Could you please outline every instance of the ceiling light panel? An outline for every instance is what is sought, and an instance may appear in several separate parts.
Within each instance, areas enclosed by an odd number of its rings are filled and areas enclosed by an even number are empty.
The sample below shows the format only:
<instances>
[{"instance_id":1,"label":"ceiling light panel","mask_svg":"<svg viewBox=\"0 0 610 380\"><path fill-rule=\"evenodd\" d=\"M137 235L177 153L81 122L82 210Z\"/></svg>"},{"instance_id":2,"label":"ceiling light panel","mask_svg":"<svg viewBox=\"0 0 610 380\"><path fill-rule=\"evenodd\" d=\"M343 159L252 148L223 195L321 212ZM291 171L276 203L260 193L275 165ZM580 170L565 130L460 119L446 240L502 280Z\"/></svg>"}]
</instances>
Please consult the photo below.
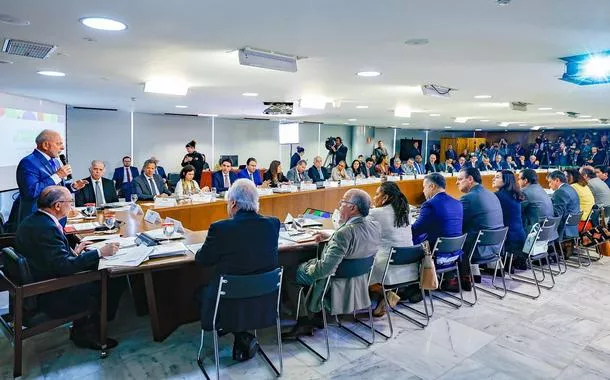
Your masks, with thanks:
<instances>
[{"instance_id":1,"label":"ceiling light panel","mask_svg":"<svg viewBox=\"0 0 610 380\"><path fill-rule=\"evenodd\" d=\"M144 92L151 93L184 96L188 93L189 86L183 82L178 81L169 79L157 79L146 82L144 88Z\"/></svg>"},{"instance_id":2,"label":"ceiling light panel","mask_svg":"<svg viewBox=\"0 0 610 380\"><path fill-rule=\"evenodd\" d=\"M119 21L108 18L100 17L86 17L79 19L81 23L86 26L93 29L107 31L121 31L126 29L127 25Z\"/></svg>"}]
</instances>

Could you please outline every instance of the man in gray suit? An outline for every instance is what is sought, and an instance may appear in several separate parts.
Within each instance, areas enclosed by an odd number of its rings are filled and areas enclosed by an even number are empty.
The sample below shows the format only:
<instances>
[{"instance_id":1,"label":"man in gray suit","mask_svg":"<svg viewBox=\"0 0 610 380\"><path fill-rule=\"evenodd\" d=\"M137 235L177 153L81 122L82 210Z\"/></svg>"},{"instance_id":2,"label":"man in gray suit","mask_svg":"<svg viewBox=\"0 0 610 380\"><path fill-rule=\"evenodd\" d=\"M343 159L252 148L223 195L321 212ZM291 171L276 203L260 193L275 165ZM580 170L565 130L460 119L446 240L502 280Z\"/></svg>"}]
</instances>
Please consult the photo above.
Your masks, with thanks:
<instances>
[{"instance_id":1,"label":"man in gray suit","mask_svg":"<svg viewBox=\"0 0 610 380\"><path fill-rule=\"evenodd\" d=\"M597 205L610 205L610 189L602 180L598 178L593 167L589 166L585 166L580 169L581 176L582 174L587 181L588 185L592 192Z\"/></svg>"},{"instance_id":2,"label":"man in gray suit","mask_svg":"<svg viewBox=\"0 0 610 380\"><path fill-rule=\"evenodd\" d=\"M286 176L288 180L295 184L299 184L306 181L312 181L308 175L307 170L307 162L304 160L299 160L296 166L291 169L287 172Z\"/></svg>"},{"instance_id":3,"label":"man in gray suit","mask_svg":"<svg viewBox=\"0 0 610 380\"><path fill-rule=\"evenodd\" d=\"M343 260L365 258L376 254L380 238L380 225L368 217L371 201L370 195L359 189L349 189L339 203L340 220L341 226L331 235L324 233L319 233L316 237L319 242L330 238L319 259L312 259L299 265L294 276L286 275L286 291L295 306L297 304L298 286L313 286L307 305L301 308L303 312L308 311L314 313L321 311L320 302L326 278L333 274ZM355 310L368 307L371 303L368 291L368 275L366 274L355 278L345 279L332 279L328 290L330 312L332 315L350 313ZM303 335L311 335L313 331L312 321L305 318L299 318L299 322L289 333L282 336L288 339Z\"/></svg>"},{"instance_id":4,"label":"man in gray suit","mask_svg":"<svg viewBox=\"0 0 610 380\"><path fill-rule=\"evenodd\" d=\"M162 196L171 195L171 194L161 176L155 173L156 165L155 161L150 159L145 161L142 174L136 177L132 182L132 194L137 194L139 200L152 200L157 196Z\"/></svg>"},{"instance_id":5,"label":"man in gray suit","mask_svg":"<svg viewBox=\"0 0 610 380\"><path fill-rule=\"evenodd\" d=\"M478 169L470 167L461 169L457 176L456 181L459 190L464 194L460 199L463 209L463 220L462 231L468 235L463 248L464 255L460 261L460 274L462 277L462 289L467 291L471 290L472 285L469 276L471 269L468 261L468 257L475 243L476 237L479 231L484 229L489 230L499 229L504 227L502 209L498 197L481 185L481 176ZM450 282L444 286L449 290L453 290L457 288L457 281L454 285ZM485 255L486 251L475 252L474 257L478 255Z\"/></svg>"},{"instance_id":6,"label":"man in gray suit","mask_svg":"<svg viewBox=\"0 0 610 380\"><path fill-rule=\"evenodd\" d=\"M526 232L528 232L532 225L538 222L538 219L544 217L553 217L553 205L551 201L551 198L539 184L537 173L531 169L525 169L518 175L518 183L522 191L526 198L521 203L524 227L526 227ZM533 205L538 205L538 211L535 216L533 210Z\"/></svg>"},{"instance_id":7,"label":"man in gray suit","mask_svg":"<svg viewBox=\"0 0 610 380\"><path fill-rule=\"evenodd\" d=\"M580 206L578 194L567 182L566 175L562 172L557 170L550 173L547 178L550 187L554 192L552 198L554 216L558 216L561 217L558 232L561 239L564 235L564 229L568 236L578 236L578 226L565 227L565 222L568 216L579 213L580 211Z\"/></svg>"}]
</instances>

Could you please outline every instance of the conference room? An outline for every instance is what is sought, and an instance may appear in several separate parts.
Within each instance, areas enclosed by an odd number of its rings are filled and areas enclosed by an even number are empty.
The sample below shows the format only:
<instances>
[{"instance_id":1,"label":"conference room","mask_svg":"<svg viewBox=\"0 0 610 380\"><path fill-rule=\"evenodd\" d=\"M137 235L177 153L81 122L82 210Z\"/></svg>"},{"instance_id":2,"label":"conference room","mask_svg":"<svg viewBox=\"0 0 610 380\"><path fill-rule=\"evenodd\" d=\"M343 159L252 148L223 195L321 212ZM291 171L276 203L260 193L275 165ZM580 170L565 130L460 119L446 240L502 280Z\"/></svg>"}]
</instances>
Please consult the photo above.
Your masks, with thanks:
<instances>
[{"instance_id":1,"label":"conference room","mask_svg":"<svg viewBox=\"0 0 610 380\"><path fill-rule=\"evenodd\" d=\"M610 198L607 98L610 67L608 19L610 4L589 0L580 3L514 0L347 2L172 2L71 0L60 2L9 2L0 9L0 129L3 135L0 156L0 378L152 378L427 379L498 378L539 379L610 378L605 358L610 351L604 314L607 310Z\"/></svg>"}]
</instances>

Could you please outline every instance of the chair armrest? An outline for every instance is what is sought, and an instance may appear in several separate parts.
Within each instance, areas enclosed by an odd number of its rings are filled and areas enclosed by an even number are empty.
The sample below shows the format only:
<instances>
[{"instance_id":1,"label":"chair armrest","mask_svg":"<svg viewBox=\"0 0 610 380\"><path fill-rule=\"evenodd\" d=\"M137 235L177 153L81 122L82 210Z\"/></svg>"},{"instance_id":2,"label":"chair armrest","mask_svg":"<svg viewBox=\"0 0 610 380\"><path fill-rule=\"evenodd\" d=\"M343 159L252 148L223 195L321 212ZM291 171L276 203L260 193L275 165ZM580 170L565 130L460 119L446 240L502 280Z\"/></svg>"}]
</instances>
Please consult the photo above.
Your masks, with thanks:
<instances>
[{"instance_id":1,"label":"chair armrest","mask_svg":"<svg viewBox=\"0 0 610 380\"><path fill-rule=\"evenodd\" d=\"M24 297L28 297L48 293L59 290L68 288L87 283L89 283L101 280L103 271L94 270L96 271L92 271L80 272L69 276L46 280L24 285L22 287Z\"/></svg>"}]
</instances>

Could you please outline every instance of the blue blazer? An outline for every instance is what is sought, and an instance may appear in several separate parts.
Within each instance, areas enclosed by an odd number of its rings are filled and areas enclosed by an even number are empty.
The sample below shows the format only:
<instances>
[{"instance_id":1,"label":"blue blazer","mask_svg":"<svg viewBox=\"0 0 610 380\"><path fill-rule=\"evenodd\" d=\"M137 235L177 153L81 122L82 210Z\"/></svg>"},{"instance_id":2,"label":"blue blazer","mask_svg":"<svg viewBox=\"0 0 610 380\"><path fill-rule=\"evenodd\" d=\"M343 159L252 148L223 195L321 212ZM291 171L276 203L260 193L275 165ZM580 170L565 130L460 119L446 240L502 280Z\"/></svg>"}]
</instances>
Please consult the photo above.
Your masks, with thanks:
<instances>
[{"instance_id":1,"label":"blue blazer","mask_svg":"<svg viewBox=\"0 0 610 380\"><path fill-rule=\"evenodd\" d=\"M256 170L253 174L253 182L254 182L256 186L258 186L262 185L262 181L259 170ZM241 178L250 179L249 173L246 167L245 169L240 170L237 175L237 178Z\"/></svg>"},{"instance_id":2,"label":"blue blazer","mask_svg":"<svg viewBox=\"0 0 610 380\"><path fill-rule=\"evenodd\" d=\"M224 180L223 175L221 170L214 172L212 176L212 187L216 188L218 193L229 190L227 189L229 188L224 187ZM232 171L229 172L229 178L232 185L238 178L236 174Z\"/></svg>"},{"instance_id":3,"label":"blue blazer","mask_svg":"<svg viewBox=\"0 0 610 380\"><path fill-rule=\"evenodd\" d=\"M215 222L210 227L204 244L196 254L195 261L200 265L214 267L214 276L208 285L204 287L200 295L202 328L211 330L219 279L222 274L242 275L262 273L278 268L278 241L280 222L276 217L264 217L252 211L238 211L233 218ZM277 302L277 292L268 295L246 300L233 300L223 301L219 310L217 325L231 331L246 331L271 325L275 323Z\"/></svg>"},{"instance_id":4,"label":"blue blazer","mask_svg":"<svg viewBox=\"0 0 610 380\"><path fill-rule=\"evenodd\" d=\"M491 164L494 170L498 170L510 169L505 161L500 161L502 162L498 163L495 161L491 163Z\"/></svg>"},{"instance_id":5,"label":"blue blazer","mask_svg":"<svg viewBox=\"0 0 610 380\"><path fill-rule=\"evenodd\" d=\"M523 223L521 208L521 202L515 199L505 190L498 190L495 194L500 202L502 210L504 227L505 226L509 227L505 244L508 251L514 253L516 248L520 253L525 241L526 234Z\"/></svg>"},{"instance_id":6,"label":"blue blazer","mask_svg":"<svg viewBox=\"0 0 610 380\"><path fill-rule=\"evenodd\" d=\"M420 213L417 219L412 226L412 232L414 244L418 244L426 240L429 242L431 250L433 248L438 237L453 237L462 235L463 213L463 209L461 203L444 192L440 192L432 198L428 200L421 205Z\"/></svg>"},{"instance_id":7,"label":"blue blazer","mask_svg":"<svg viewBox=\"0 0 610 380\"><path fill-rule=\"evenodd\" d=\"M114 173L112 179L115 183L115 187L117 190L121 188L123 184L124 178L124 167L114 168ZM130 168L132 181L138 176L138 169L135 167L131 166Z\"/></svg>"},{"instance_id":8,"label":"blue blazer","mask_svg":"<svg viewBox=\"0 0 610 380\"><path fill-rule=\"evenodd\" d=\"M16 179L19 190L20 199L18 217L18 222L20 222L37 210L36 202L40 194L45 187L56 185L51 177L55 172L49 163L41 153L35 150L33 152L22 159L19 163L16 172ZM54 160L58 168L63 164L57 159ZM58 185L66 185L65 181L62 180ZM71 186L67 187L71 190Z\"/></svg>"}]
</instances>

